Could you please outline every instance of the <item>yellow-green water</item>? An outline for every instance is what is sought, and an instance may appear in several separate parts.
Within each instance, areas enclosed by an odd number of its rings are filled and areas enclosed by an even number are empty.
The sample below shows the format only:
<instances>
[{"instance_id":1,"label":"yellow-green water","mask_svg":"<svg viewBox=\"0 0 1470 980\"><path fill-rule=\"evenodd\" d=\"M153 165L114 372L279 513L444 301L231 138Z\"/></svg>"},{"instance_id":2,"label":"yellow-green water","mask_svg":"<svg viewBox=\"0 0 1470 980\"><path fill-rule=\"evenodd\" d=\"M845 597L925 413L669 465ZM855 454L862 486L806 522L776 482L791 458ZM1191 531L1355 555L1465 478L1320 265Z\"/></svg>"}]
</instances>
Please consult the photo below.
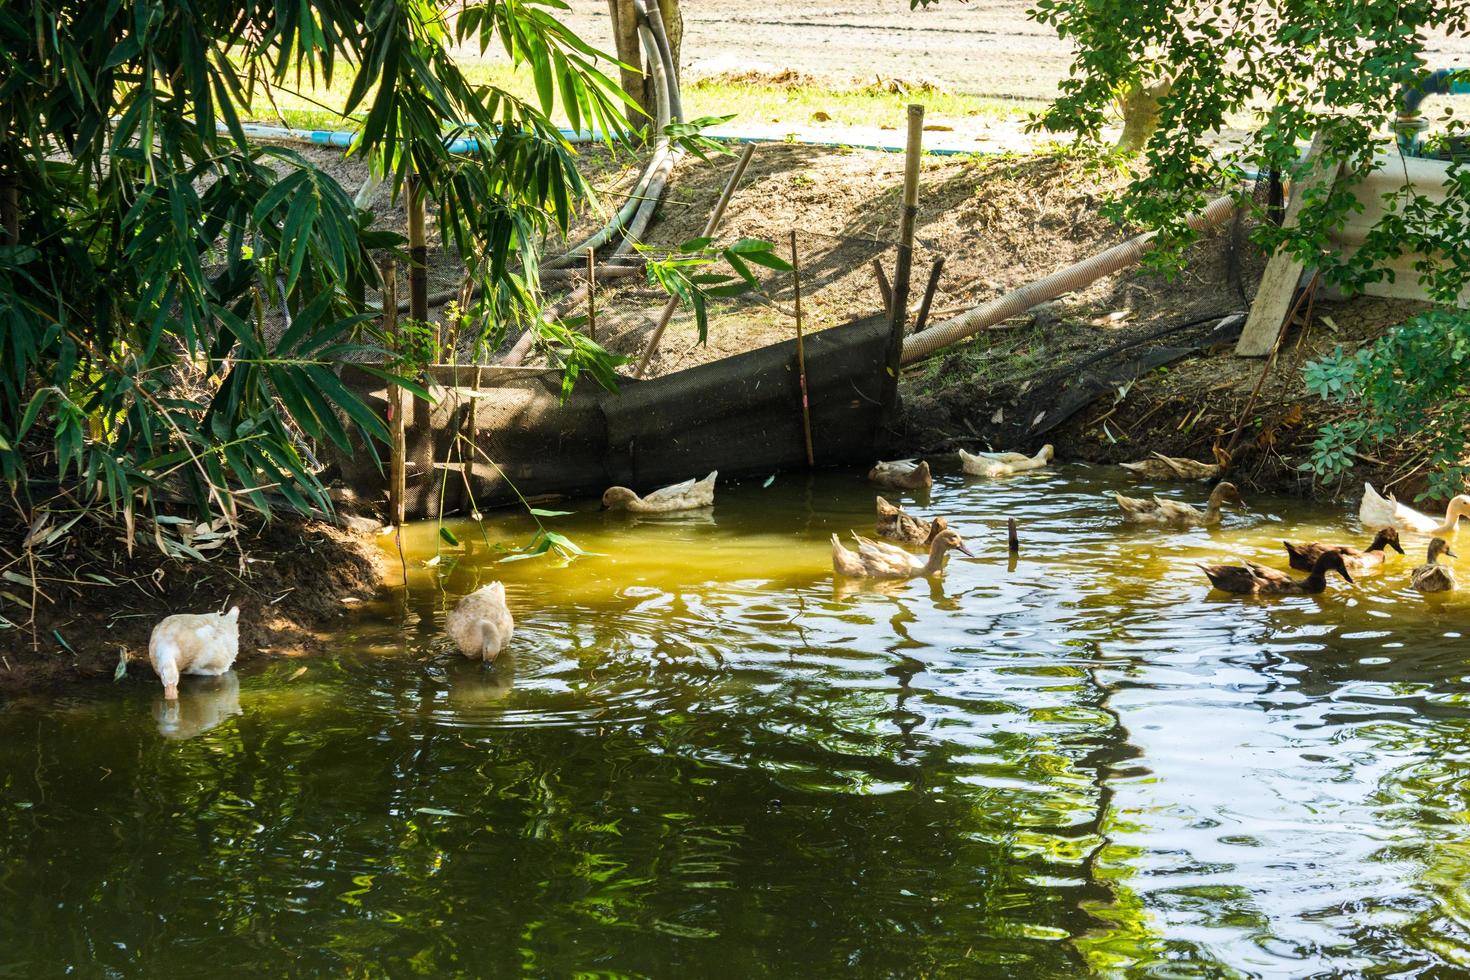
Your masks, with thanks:
<instances>
[{"instance_id":1,"label":"yellow-green water","mask_svg":"<svg viewBox=\"0 0 1470 980\"><path fill-rule=\"evenodd\" d=\"M523 515L453 525L464 547L436 552L433 526L409 529L407 590L346 615L329 658L258 662L221 681L187 684L176 716L140 681L0 705L0 975L751 975L1268 976L1449 975L1470 967L1470 784L1465 767L1470 679L1466 598L1426 599L1406 587L1422 541L1380 575L1312 597L1249 601L1212 595L1191 560L1245 555L1284 567L1279 538L1365 540L1348 509L1257 497L1216 531L1163 532L1122 526L1106 491L1122 484L1113 469L1069 468L994 484L942 474L926 509L947 515L981 557L953 559L943 579L872 589L832 582L828 534L871 527L873 491L855 474L724 485L708 518L640 519L585 507L548 523L600 557L498 564L493 544L523 544L533 527ZM444 612L458 596L492 577L505 580L518 625L512 653L488 668L462 660L441 637ZM1011 569L1003 549L1006 516L1020 520L1023 554ZM1204 488L1183 484L1163 492L1198 501Z\"/></svg>"}]
</instances>

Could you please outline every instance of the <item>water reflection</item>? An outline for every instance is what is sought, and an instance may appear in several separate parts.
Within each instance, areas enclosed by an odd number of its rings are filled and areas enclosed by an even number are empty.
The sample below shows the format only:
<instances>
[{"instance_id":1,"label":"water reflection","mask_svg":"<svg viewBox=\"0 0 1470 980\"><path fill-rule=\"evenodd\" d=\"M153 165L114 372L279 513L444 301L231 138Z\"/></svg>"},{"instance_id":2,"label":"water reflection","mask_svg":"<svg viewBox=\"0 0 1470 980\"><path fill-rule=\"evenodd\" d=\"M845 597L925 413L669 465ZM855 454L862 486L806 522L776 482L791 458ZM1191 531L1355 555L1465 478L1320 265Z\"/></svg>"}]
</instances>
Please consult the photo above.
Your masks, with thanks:
<instances>
[{"instance_id":1,"label":"water reflection","mask_svg":"<svg viewBox=\"0 0 1470 980\"><path fill-rule=\"evenodd\" d=\"M232 717L242 714L239 677L233 670L220 675L207 677L188 676L180 679L179 698L169 701L160 695L153 700L152 712L159 734L170 739L190 739L213 729Z\"/></svg>"},{"instance_id":2,"label":"water reflection","mask_svg":"<svg viewBox=\"0 0 1470 980\"><path fill-rule=\"evenodd\" d=\"M408 534L409 588L362 613L330 659L260 665L239 679L247 698L182 701L165 740L153 722L151 685L92 689L0 707L0 972L480 974L1269 975L1454 974L1468 964L1470 664L1459 627L1470 600L1454 594L1432 607L1407 588L1408 560L1321 595L1253 601L1211 596L1193 561L1249 558L1285 567L1279 538L1355 541L1364 535L1348 511L1259 498L1220 528L1169 532L1121 526L1104 471L1072 469L998 482L940 474L931 503L983 552L979 560L954 556L941 580L899 583L833 581L829 534L872 525L873 491L861 480L834 476L723 488L713 521L636 521L583 508L553 525L602 558L497 564L534 526L513 514L455 528L463 549L444 548L433 526ZM459 657L440 632L454 597L502 577L518 622L514 649L489 666ZM1020 560L1005 554L1006 518L1020 521Z\"/></svg>"}]
</instances>

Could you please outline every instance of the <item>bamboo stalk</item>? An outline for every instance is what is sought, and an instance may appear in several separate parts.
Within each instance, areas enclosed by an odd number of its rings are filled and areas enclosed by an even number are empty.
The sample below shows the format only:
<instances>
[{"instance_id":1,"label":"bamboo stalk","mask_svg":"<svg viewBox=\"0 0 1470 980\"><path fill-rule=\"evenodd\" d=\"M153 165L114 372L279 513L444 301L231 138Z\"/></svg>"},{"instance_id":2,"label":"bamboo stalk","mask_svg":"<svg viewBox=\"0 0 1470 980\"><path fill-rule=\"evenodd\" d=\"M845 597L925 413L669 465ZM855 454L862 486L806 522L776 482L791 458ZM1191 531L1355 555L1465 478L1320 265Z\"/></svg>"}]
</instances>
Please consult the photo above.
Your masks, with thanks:
<instances>
[{"instance_id":1,"label":"bamboo stalk","mask_svg":"<svg viewBox=\"0 0 1470 980\"><path fill-rule=\"evenodd\" d=\"M410 316L416 321L428 322L428 288L424 201L419 181L415 175L410 174L407 180L407 209L410 264L409 269Z\"/></svg>"},{"instance_id":2,"label":"bamboo stalk","mask_svg":"<svg viewBox=\"0 0 1470 980\"><path fill-rule=\"evenodd\" d=\"M922 332L926 325L945 261L945 257L940 255L933 260L925 290L912 333Z\"/></svg>"},{"instance_id":3,"label":"bamboo stalk","mask_svg":"<svg viewBox=\"0 0 1470 980\"><path fill-rule=\"evenodd\" d=\"M390 467L389 500L390 520L396 528L404 523L406 487L406 424L401 386L389 383L387 391L390 438ZM383 308L383 331L391 350L397 351L399 346L396 260L389 256L380 260Z\"/></svg>"},{"instance_id":4,"label":"bamboo stalk","mask_svg":"<svg viewBox=\"0 0 1470 980\"><path fill-rule=\"evenodd\" d=\"M707 238L713 237L722 219L736 187L743 176L755 149L755 143L747 143L719 198L716 205L707 222L700 237ZM647 348L635 371L635 377L642 378L656 352L664 332L677 306L677 298L670 297L660 314Z\"/></svg>"},{"instance_id":5,"label":"bamboo stalk","mask_svg":"<svg viewBox=\"0 0 1470 980\"><path fill-rule=\"evenodd\" d=\"M887 369L881 401L886 411L891 411L896 407L908 302L913 250L913 241L917 215L924 106L912 103L908 108L908 124L901 218L890 314L890 334L886 360Z\"/></svg>"},{"instance_id":6,"label":"bamboo stalk","mask_svg":"<svg viewBox=\"0 0 1470 980\"><path fill-rule=\"evenodd\" d=\"M588 333L590 340L597 342L595 293L596 281L596 268L595 249L590 247L586 251L587 270L588 310Z\"/></svg>"},{"instance_id":7,"label":"bamboo stalk","mask_svg":"<svg viewBox=\"0 0 1470 980\"><path fill-rule=\"evenodd\" d=\"M796 232L793 228L790 233L792 276L793 284L797 347L797 355L805 448L809 468L814 468L814 455L806 367L804 353L804 342L802 322L799 259Z\"/></svg>"}]
</instances>

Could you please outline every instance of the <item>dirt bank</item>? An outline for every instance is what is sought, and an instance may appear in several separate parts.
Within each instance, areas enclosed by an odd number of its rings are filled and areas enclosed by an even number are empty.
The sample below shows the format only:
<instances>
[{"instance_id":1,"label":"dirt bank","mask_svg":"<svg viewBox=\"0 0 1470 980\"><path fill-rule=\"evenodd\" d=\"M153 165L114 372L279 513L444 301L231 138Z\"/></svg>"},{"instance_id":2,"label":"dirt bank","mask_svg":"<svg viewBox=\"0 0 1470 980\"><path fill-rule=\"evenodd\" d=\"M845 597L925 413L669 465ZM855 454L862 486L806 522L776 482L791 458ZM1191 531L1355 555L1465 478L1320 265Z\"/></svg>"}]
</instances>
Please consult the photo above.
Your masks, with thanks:
<instances>
[{"instance_id":1,"label":"dirt bank","mask_svg":"<svg viewBox=\"0 0 1470 980\"><path fill-rule=\"evenodd\" d=\"M44 541L47 525L32 540L32 555L23 546L30 524L7 521L0 540L8 574L0 590L0 612L7 624L0 632L0 696L80 680L110 680L123 650L131 660L125 683L157 683L147 659L147 642L153 626L166 615L181 612L209 612L240 606L240 663L267 656L291 656L318 651L351 604L375 594L381 579L378 549L368 537L328 525L282 517L267 525L248 518L237 534L209 550L209 561L166 556L144 541L128 557L119 527L82 520L55 542Z\"/></svg>"}]
</instances>

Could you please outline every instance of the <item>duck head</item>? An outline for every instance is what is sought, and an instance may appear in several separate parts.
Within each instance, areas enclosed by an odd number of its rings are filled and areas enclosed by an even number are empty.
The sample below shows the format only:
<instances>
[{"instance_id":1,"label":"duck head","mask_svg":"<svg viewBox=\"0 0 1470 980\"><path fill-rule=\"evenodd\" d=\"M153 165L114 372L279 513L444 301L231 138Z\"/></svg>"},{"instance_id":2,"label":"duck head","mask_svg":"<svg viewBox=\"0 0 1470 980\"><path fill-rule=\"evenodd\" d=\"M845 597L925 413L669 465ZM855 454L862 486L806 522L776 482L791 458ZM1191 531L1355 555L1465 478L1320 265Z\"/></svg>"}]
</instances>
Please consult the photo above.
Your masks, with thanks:
<instances>
[{"instance_id":1,"label":"duck head","mask_svg":"<svg viewBox=\"0 0 1470 980\"><path fill-rule=\"evenodd\" d=\"M1458 525L1458 520L1462 517L1470 516L1470 495L1462 495L1455 496L1448 504L1446 514L1448 521Z\"/></svg>"},{"instance_id":2,"label":"duck head","mask_svg":"<svg viewBox=\"0 0 1470 980\"><path fill-rule=\"evenodd\" d=\"M1327 571L1335 572L1350 584L1354 581L1347 569L1342 554L1335 550L1330 550L1323 553L1316 561L1313 568L1313 575L1325 575Z\"/></svg>"},{"instance_id":3,"label":"duck head","mask_svg":"<svg viewBox=\"0 0 1470 980\"><path fill-rule=\"evenodd\" d=\"M626 508L630 503L637 499L637 495L630 489L619 486L609 488L604 494L601 503L602 509L607 510Z\"/></svg>"},{"instance_id":4,"label":"duck head","mask_svg":"<svg viewBox=\"0 0 1470 980\"><path fill-rule=\"evenodd\" d=\"M1054 456L1054 448L1052 444L1044 444L1041 448L1037 455L1043 462L1050 462Z\"/></svg>"},{"instance_id":5,"label":"duck head","mask_svg":"<svg viewBox=\"0 0 1470 980\"><path fill-rule=\"evenodd\" d=\"M932 541L930 549L932 555L941 555L950 550L955 550L970 557L977 557L968 548L959 533L951 529L945 529L938 534L932 536Z\"/></svg>"},{"instance_id":6,"label":"duck head","mask_svg":"<svg viewBox=\"0 0 1470 980\"><path fill-rule=\"evenodd\" d=\"M1221 504L1230 503L1243 508L1245 503L1239 492L1238 488L1232 483L1227 481L1221 481L1214 489L1211 494L1211 500Z\"/></svg>"},{"instance_id":7,"label":"duck head","mask_svg":"<svg viewBox=\"0 0 1470 980\"><path fill-rule=\"evenodd\" d=\"M1450 549L1447 539L1436 537L1431 540L1428 549L1428 564L1435 564L1440 556L1444 556L1456 559L1457 555Z\"/></svg>"},{"instance_id":8,"label":"duck head","mask_svg":"<svg viewBox=\"0 0 1470 980\"><path fill-rule=\"evenodd\" d=\"M1377 532L1368 551L1383 551L1387 548L1391 548L1401 555L1405 553L1401 545L1398 531L1392 527L1384 527Z\"/></svg>"}]
</instances>

